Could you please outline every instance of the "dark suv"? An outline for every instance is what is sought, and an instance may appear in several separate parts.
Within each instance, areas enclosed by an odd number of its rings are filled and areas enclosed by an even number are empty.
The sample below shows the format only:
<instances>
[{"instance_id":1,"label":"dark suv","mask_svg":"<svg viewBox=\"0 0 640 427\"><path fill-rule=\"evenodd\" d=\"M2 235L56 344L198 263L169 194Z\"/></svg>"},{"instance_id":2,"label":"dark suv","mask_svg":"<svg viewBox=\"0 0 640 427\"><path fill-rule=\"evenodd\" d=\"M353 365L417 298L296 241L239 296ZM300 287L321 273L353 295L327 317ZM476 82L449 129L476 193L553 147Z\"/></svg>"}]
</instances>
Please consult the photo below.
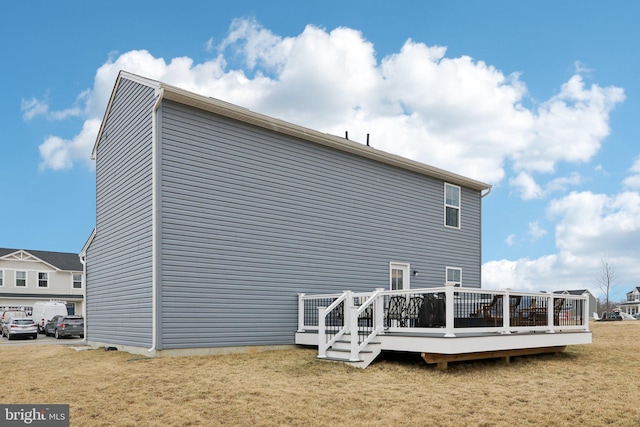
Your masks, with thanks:
<instances>
[{"instance_id":1,"label":"dark suv","mask_svg":"<svg viewBox=\"0 0 640 427\"><path fill-rule=\"evenodd\" d=\"M58 339L64 337L77 335L84 339L84 321L82 316L72 315L56 315L44 326L44 331L47 336L53 335Z\"/></svg>"}]
</instances>

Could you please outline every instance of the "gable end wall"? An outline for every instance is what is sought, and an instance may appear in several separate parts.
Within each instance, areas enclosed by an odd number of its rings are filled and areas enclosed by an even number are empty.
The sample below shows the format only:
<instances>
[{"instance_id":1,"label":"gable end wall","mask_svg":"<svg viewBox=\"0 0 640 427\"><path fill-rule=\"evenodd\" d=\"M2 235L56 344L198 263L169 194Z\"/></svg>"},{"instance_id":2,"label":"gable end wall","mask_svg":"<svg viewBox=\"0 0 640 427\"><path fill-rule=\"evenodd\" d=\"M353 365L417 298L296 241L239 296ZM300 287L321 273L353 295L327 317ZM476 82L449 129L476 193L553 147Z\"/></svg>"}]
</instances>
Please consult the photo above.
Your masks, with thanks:
<instances>
[{"instance_id":1,"label":"gable end wall","mask_svg":"<svg viewBox=\"0 0 640 427\"><path fill-rule=\"evenodd\" d=\"M151 110L155 100L154 89L122 78L112 104L98 148L96 159L96 235L87 251L87 341L140 346L151 346L152 338L152 121Z\"/></svg>"}]
</instances>

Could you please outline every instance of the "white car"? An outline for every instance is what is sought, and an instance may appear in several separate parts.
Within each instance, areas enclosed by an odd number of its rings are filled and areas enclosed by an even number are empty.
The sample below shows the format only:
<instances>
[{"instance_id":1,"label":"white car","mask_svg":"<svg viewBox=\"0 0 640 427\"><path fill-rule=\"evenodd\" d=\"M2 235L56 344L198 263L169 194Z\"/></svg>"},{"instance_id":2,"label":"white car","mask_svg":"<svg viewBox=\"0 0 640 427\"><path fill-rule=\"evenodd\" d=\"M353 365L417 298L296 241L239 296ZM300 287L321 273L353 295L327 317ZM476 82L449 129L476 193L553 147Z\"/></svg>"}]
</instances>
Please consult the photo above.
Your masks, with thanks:
<instances>
[{"instance_id":1,"label":"white car","mask_svg":"<svg viewBox=\"0 0 640 427\"><path fill-rule=\"evenodd\" d=\"M10 340L16 337L22 336L23 337L31 337L37 340L38 332L37 326L32 318L12 318L6 322L2 324L2 335L6 337Z\"/></svg>"}]
</instances>

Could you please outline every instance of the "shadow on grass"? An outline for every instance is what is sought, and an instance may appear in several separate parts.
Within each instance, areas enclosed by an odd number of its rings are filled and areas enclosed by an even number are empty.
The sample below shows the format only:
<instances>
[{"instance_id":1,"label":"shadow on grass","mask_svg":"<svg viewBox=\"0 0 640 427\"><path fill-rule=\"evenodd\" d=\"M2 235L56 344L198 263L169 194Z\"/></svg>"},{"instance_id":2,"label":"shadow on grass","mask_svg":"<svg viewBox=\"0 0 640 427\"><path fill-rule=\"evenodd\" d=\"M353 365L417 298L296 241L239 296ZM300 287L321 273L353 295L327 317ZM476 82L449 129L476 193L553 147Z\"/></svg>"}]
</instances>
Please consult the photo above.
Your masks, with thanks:
<instances>
[{"instance_id":1,"label":"shadow on grass","mask_svg":"<svg viewBox=\"0 0 640 427\"><path fill-rule=\"evenodd\" d=\"M463 361L455 361L449 362L447 370L441 372L465 372L474 370L501 369L508 367L526 366L541 363L546 363L550 361L561 362L573 362L579 359L581 355L568 351L563 352L516 356L512 356L507 364L504 358L491 358ZM420 353L391 351L383 351L371 365L381 367L384 365L391 367L402 367L416 369L437 370L437 364L427 364L422 358Z\"/></svg>"}]
</instances>

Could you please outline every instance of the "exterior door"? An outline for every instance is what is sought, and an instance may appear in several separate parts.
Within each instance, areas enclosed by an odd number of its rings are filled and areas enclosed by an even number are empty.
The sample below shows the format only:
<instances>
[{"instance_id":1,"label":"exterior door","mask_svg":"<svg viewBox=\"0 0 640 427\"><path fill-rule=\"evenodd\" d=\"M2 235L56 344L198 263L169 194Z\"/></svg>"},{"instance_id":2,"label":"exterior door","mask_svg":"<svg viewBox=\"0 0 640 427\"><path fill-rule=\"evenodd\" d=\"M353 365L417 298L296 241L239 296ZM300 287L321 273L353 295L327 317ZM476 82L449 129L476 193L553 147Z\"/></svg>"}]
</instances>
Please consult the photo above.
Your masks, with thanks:
<instances>
[{"instance_id":1,"label":"exterior door","mask_svg":"<svg viewBox=\"0 0 640 427\"><path fill-rule=\"evenodd\" d=\"M410 265L405 263L390 263L390 289L395 290L410 289L409 277Z\"/></svg>"}]
</instances>

